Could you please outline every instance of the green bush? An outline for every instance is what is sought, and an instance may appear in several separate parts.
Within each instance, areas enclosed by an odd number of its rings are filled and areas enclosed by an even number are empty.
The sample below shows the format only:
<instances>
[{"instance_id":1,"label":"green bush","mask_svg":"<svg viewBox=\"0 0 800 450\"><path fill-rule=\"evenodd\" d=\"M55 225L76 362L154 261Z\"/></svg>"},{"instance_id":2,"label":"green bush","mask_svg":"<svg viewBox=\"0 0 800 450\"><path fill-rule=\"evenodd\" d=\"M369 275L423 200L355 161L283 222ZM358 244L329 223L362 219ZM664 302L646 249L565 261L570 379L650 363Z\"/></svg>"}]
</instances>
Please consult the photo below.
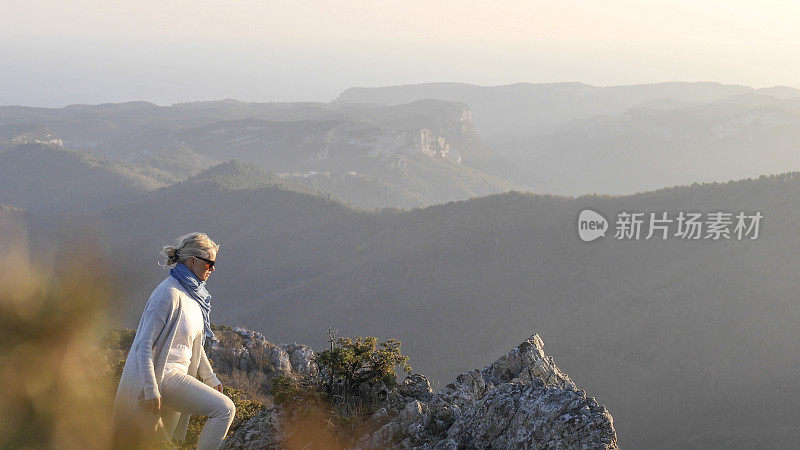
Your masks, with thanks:
<instances>
[{"instance_id":1,"label":"green bush","mask_svg":"<svg viewBox=\"0 0 800 450\"><path fill-rule=\"evenodd\" d=\"M397 385L396 367L400 367L407 372L412 371L407 358L400 353L400 341L392 339L380 343L375 337L358 338L339 338L332 349L317 354L315 358L319 371L319 375L296 378L280 376L273 379L272 393L274 402L288 412L285 427L291 431L313 423L313 431L305 435L337 443L338 447L352 447L368 427L364 420L376 407L369 399L361 397L360 386L384 383L388 388ZM319 443L308 437L309 441L300 444Z\"/></svg>"},{"instance_id":2,"label":"green bush","mask_svg":"<svg viewBox=\"0 0 800 450\"><path fill-rule=\"evenodd\" d=\"M390 387L395 386L397 381L396 367L401 367L407 373L411 372L411 367L408 363L408 357L402 355L400 350L401 342L395 339L390 339L379 343L377 337L339 338L336 346L332 349L323 351L316 356L316 361L320 370L321 381L325 383L329 393L335 386L343 386L348 392L358 392L358 388L365 383L383 383Z\"/></svg>"},{"instance_id":3,"label":"green bush","mask_svg":"<svg viewBox=\"0 0 800 450\"><path fill-rule=\"evenodd\" d=\"M291 410L328 408L329 399L325 394L318 389L318 385L313 377L303 377L296 379L282 375L279 375L272 380L272 388L271 393L275 404Z\"/></svg>"}]
</instances>

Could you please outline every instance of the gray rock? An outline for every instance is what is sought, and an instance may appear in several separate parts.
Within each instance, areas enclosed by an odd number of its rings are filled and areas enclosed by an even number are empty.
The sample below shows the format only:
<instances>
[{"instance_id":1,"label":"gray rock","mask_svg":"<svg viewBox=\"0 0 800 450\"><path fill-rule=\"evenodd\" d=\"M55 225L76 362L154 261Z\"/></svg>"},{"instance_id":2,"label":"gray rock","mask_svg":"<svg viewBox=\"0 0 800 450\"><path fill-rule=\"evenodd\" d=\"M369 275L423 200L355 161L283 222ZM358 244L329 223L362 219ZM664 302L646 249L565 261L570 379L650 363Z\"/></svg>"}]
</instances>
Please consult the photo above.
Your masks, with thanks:
<instances>
[{"instance_id":1,"label":"gray rock","mask_svg":"<svg viewBox=\"0 0 800 450\"><path fill-rule=\"evenodd\" d=\"M534 334L520 345L480 371L472 370L461 374L426 403L416 400L409 403L395 419L359 441L358 448L413 448L420 449L491 448L618 449L612 417L605 408L576 387L570 378L558 369L552 358L545 355L541 338Z\"/></svg>"},{"instance_id":2,"label":"gray rock","mask_svg":"<svg viewBox=\"0 0 800 450\"><path fill-rule=\"evenodd\" d=\"M575 385L569 377L558 369L552 358L545 355L542 340L536 334L482 370L471 370L461 374L434 396L427 379L421 375L411 375L386 396L384 407L378 409L366 422L371 432L360 438L355 449L396 448L431 449L488 448L618 449L613 419L607 410ZM275 407L257 415L228 438L224 448L278 448L284 432L281 428L281 412ZM289 359L301 346L275 347ZM370 386L368 394L373 396L383 391L382 386Z\"/></svg>"},{"instance_id":3,"label":"gray rock","mask_svg":"<svg viewBox=\"0 0 800 450\"><path fill-rule=\"evenodd\" d=\"M244 425L227 437L220 448L223 449L234 449L238 450L247 449L275 449L282 448L282 443L281 420L279 412L275 406L262 411L252 418Z\"/></svg>"},{"instance_id":4,"label":"gray rock","mask_svg":"<svg viewBox=\"0 0 800 450\"><path fill-rule=\"evenodd\" d=\"M616 448L616 440L611 415L601 406L575 391L514 382L504 384L493 390L463 414L448 431L447 436L463 447L480 448L546 448L551 449L596 448Z\"/></svg>"},{"instance_id":5,"label":"gray rock","mask_svg":"<svg viewBox=\"0 0 800 450\"><path fill-rule=\"evenodd\" d=\"M428 379L424 375L418 374L411 374L406 377L400 385L398 390L403 396L424 401L428 401L433 397L433 392Z\"/></svg>"},{"instance_id":6,"label":"gray rock","mask_svg":"<svg viewBox=\"0 0 800 450\"><path fill-rule=\"evenodd\" d=\"M477 370L471 370L457 376L454 382L447 385L432 398L432 403L439 407L450 405L460 407L471 404L481 398L491 386L487 386L485 379L480 374Z\"/></svg>"},{"instance_id":7,"label":"gray rock","mask_svg":"<svg viewBox=\"0 0 800 450\"><path fill-rule=\"evenodd\" d=\"M368 420L367 425L368 426L374 429L376 429L388 422L390 419L388 411L386 408L380 408L376 410Z\"/></svg>"},{"instance_id":8,"label":"gray rock","mask_svg":"<svg viewBox=\"0 0 800 450\"><path fill-rule=\"evenodd\" d=\"M310 347L294 343L275 345L269 342L261 333L238 327L233 330L235 333L234 338L228 335L218 334L223 339L218 342L209 342L207 353L208 357L213 360L215 371L220 374L228 374L234 371L251 372L262 372L266 377L266 386L271 386L271 380L278 375L296 379L306 375L314 376L317 372L317 368L314 358L315 354Z\"/></svg>"},{"instance_id":9,"label":"gray rock","mask_svg":"<svg viewBox=\"0 0 800 450\"><path fill-rule=\"evenodd\" d=\"M317 364L313 361L314 353L310 347L303 345L294 345L291 349L286 351L289 353L289 359L293 370L301 374L308 374L312 375L317 373Z\"/></svg>"},{"instance_id":10,"label":"gray rock","mask_svg":"<svg viewBox=\"0 0 800 450\"><path fill-rule=\"evenodd\" d=\"M447 438L449 439L444 439L438 442L434 447L434 449L439 450L458 450L458 444L455 440Z\"/></svg>"},{"instance_id":11,"label":"gray rock","mask_svg":"<svg viewBox=\"0 0 800 450\"><path fill-rule=\"evenodd\" d=\"M421 426L423 429L428 423L430 418L429 413L429 408L425 403L415 400L416 401L409 402L397 418L402 429L407 430Z\"/></svg>"},{"instance_id":12,"label":"gray rock","mask_svg":"<svg viewBox=\"0 0 800 450\"><path fill-rule=\"evenodd\" d=\"M285 350L280 347L273 347L270 356L270 362L277 371L285 373L291 373L292 369L292 365L290 361L289 354Z\"/></svg>"}]
</instances>

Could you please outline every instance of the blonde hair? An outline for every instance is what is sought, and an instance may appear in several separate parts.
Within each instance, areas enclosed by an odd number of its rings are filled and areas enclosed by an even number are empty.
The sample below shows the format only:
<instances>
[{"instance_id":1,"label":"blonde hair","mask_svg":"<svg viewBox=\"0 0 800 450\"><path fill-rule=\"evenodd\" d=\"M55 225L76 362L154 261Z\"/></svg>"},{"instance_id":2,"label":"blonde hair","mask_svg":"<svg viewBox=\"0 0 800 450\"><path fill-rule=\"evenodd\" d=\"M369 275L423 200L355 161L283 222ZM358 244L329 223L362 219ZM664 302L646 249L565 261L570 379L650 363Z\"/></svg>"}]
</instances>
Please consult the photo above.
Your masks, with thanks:
<instances>
[{"instance_id":1,"label":"blonde hair","mask_svg":"<svg viewBox=\"0 0 800 450\"><path fill-rule=\"evenodd\" d=\"M219 245L212 240L204 233L195 232L178 237L174 245L163 247L161 254L167 257L166 262L160 265L167 268L175 266L177 263L186 261L192 257L199 257L203 258L207 257L212 249L216 251L219 249Z\"/></svg>"}]
</instances>

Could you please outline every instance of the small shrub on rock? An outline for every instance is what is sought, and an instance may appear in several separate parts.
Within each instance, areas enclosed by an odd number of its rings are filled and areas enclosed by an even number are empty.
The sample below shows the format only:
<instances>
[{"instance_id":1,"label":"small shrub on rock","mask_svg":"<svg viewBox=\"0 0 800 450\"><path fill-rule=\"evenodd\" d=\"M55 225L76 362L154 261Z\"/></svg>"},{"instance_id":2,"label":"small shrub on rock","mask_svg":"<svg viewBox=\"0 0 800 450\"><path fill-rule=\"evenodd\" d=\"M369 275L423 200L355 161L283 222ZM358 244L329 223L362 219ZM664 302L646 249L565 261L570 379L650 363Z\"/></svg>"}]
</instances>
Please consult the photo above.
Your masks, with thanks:
<instances>
[{"instance_id":1,"label":"small shrub on rock","mask_svg":"<svg viewBox=\"0 0 800 450\"><path fill-rule=\"evenodd\" d=\"M366 383L382 383L389 387L397 386L397 374L394 369L399 366L409 374L412 368L408 363L408 357L401 354L401 342L395 339L391 339L379 343L376 337L361 337L357 338L339 338L333 349L323 351L315 357L320 371L320 380L331 394L337 387L342 388L349 394L358 393L360 386Z\"/></svg>"}]
</instances>

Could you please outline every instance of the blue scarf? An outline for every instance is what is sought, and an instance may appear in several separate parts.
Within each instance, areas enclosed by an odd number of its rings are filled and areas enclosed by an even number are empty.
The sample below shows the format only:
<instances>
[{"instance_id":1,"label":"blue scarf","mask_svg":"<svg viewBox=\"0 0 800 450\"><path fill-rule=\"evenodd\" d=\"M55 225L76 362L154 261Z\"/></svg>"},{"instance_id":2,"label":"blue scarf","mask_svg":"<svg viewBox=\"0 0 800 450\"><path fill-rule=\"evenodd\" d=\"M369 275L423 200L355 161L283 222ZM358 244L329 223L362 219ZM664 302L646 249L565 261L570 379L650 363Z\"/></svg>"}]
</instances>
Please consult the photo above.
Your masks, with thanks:
<instances>
[{"instance_id":1,"label":"blue scarf","mask_svg":"<svg viewBox=\"0 0 800 450\"><path fill-rule=\"evenodd\" d=\"M217 340L211 329L209 316L211 309L210 299L212 298L210 294L205 287L205 281L201 282L191 270L184 263L178 263L175 267L170 270L170 275L176 279L188 292L193 299L200 305L202 311L204 322L204 333L202 336L202 345L204 345L206 337L210 338L213 342Z\"/></svg>"}]
</instances>

